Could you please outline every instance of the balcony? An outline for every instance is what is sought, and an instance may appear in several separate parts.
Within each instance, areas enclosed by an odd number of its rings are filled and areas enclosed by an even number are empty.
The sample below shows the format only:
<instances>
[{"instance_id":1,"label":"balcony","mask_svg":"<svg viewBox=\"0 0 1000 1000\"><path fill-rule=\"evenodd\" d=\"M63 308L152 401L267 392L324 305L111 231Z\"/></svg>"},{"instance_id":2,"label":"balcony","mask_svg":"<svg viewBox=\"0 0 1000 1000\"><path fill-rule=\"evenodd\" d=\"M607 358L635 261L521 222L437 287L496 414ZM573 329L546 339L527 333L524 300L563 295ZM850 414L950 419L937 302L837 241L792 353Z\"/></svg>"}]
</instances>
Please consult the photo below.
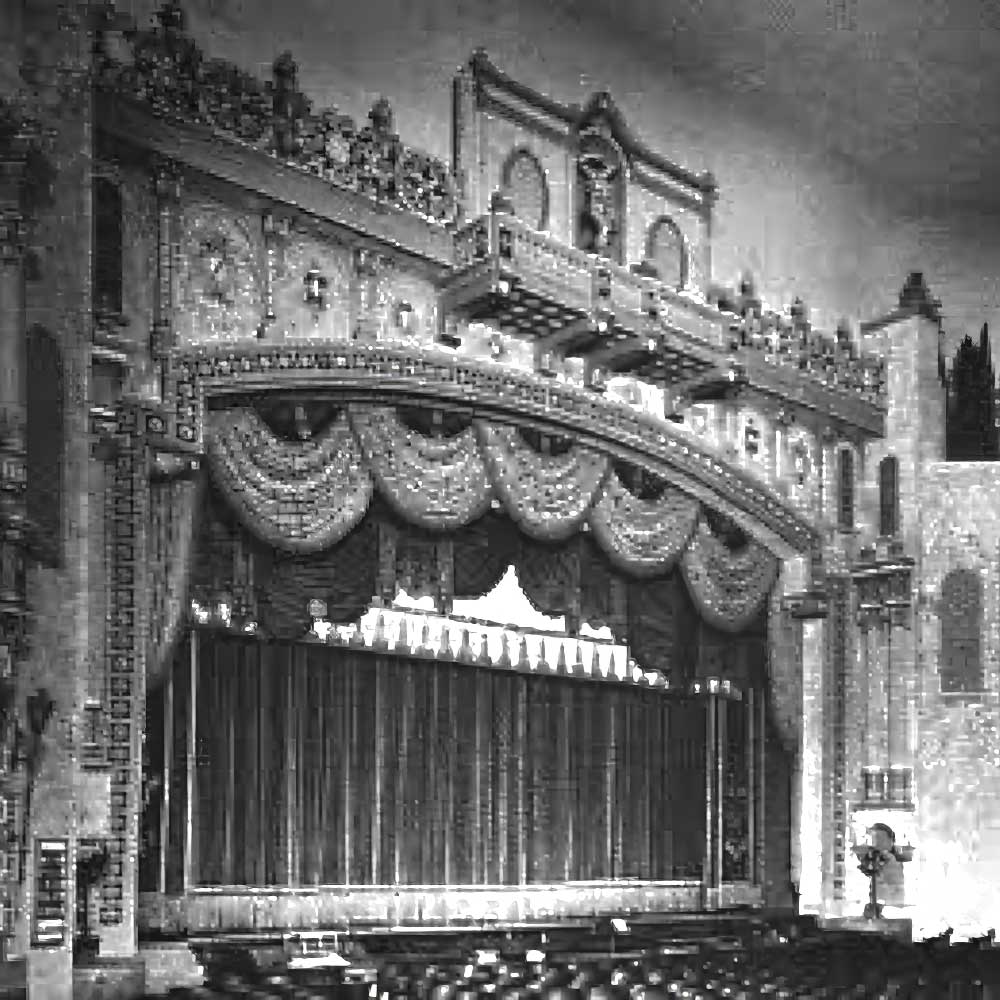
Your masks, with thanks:
<instances>
[{"instance_id":1,"label":"balcony","mask_svg":"<svg viewBox=\"0 0 1000 1000\"><path fill-rule=\"evenodd\" d=\"M626 374L656 382L692 400L715 399L738 391L766 398L782 409L806 409L875 437L884 433L883 364L878 358L862 357L833 345L829 338L803 334L774 315L741 317L705 304L662 283L640 266L631 270L567 246L524 225L512 215L503 199L495 196L490 213L465 225L455 234L455 270L443 284L439 313L444 324L449 316L496 326L505 333L531 340L540 361L550 355L585 359L588 383L596 388L605 375Z\"/></svg>"}]
</instances>

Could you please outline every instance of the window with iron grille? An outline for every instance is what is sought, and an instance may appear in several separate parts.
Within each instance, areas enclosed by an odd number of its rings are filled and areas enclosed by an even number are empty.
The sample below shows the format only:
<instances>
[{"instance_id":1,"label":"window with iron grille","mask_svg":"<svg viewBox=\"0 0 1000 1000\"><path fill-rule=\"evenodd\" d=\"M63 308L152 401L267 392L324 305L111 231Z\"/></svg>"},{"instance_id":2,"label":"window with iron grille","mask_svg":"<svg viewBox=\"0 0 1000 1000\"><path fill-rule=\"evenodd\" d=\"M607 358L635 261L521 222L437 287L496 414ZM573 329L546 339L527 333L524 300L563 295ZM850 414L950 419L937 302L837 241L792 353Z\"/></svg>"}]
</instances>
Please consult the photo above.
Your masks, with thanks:
<instances>
[{"instance_id":1,"label":"window with iron grille","mask_svg":"<svg viewBox=\"0 0 1000 1000\"><path fill-rule=\"evenodd\" d=\"M880 535L885 536L895 536L899 530L898 464L898 460L892 456L888 456L881 461L879 469Z\"/></svg>"},{"instance_id":2,"label":"window with iron grille","mask_svg":"<svg viewBox=\"0 0 1000 1000\"><path fill-rule=\"evenodd\" d=\"M854 455L850 449L842 449L839 453L838 484L838 528L846 531L853 530L855 526L855 506L854 493L855 489L854 474Z\"/></svg>"},{"instance_id":3,"label":"window with iron grille","mask_svg":"<svg viewBox=\"0 0 1000 1000\"><path fill-rule=\"evenodd\" d=\"M685 286L687 279L687 255L683 237L676 223L667 216L662 216L650 227L647 238L646 259L656 267L659 280L669 286L680 289Z\"/></svg>"},{"instance_id":4,"label":"window with iron grille","mask_svg":"<svg viewBox=\"0 0 1000 1000\"><path fill-rule=\"evenodd\" d=\"M513 214L534 230L544 230L548 227L549 205L549 195L547 182L544 170L536 156L528 150L521 148L513 151L504 165L502 172L502 185L504 193L512 202Z\"/></svg>"}]
</instances>

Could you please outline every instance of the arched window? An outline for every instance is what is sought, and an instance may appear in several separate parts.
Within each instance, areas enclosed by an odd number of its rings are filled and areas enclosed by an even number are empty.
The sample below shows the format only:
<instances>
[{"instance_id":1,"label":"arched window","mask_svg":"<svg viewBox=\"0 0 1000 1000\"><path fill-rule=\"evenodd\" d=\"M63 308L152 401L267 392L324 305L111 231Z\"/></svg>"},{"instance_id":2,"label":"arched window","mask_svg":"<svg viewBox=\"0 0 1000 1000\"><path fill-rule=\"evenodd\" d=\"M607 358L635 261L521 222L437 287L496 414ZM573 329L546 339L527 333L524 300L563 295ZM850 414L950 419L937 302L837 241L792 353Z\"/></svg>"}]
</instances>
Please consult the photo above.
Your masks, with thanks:
<instances>
[{"instance_id":1,"label":"arched window","mask_svg":"<svg viewBox=\"0 0 1000 1000\"><path fill-rule=\"evenodd\" d=\"M122 260L123 250L121 190L113 179L98 175L94 181L93 226L93 301L95 310L105 313L120 313L122 309Z\"/></svg>"},{"instance_id":2,"label":"arched window","mask_svg":"<svg viewBox=\"0 0 1000 1000\"><path fill-rule=\"evenodd\" d=\"M846 448L839 451L838 482L838 526L840 530L849 531L855 528L854 476L854 455L850 449Z\"/></svg>"},{"instance_id":3,"label":"arched window","mask_svg":"<svg viewBox=\"0 0 1000 1000\"><path fill-rule=\"evenodd\" d=\"M941 623L941 649L939 665L941 689L943 693L953 693L983 691L984 685L981 650L982 612L982 590L979 575L967 568L948 572L943 582L939 615Z\"/></svg>"},{"instance_id":4,"label":"arched window","mask_svg":"<svg viewBox=\"0 0 1000 1000\"><path fill-rule=\"evenodd\" d=\"M666 216L662 216L653 223L648 232L647 236L645 257L657 270L660 281L679 290L684 287L687 281L687 252L681 231L673 220Z\"/></svg>"},{"instance_id":5,"label":"arched window","mask_svg":"<svg viewBox=\"0 0 1000 1000\"><path fill-rule=\"evenodd\" d=\"M52 334L40 327L35 327L28 333L26 392L27 414L26 443L26 506L36 530L39 558L44 565L55 568L61 567L63 464L63 371L59 346Z\"/></svg>"},{"instance_id":6,"label":"arched window","mask_svg":"<svg viewBox=\"0 0 1000 1000\"><path fill-rule=\"evenodd\" d=\"M503 167L501 178L503 193L512 202L514 215L535 230L544 230L548 227L549 209L549 194L545 172L536 156L527 149L521 148L513 151L508 157Z\"/></svg>"},{"instance_id":7,"label":"arched window","mask_svg":"<svg viewBox=\"0 0 1000 1000\"><path fill-rule=\"evenodd\" d=\"M879 463L879 488L880 532L881 536L895 536L899 530L898 464L898 460L893 456L888 456Z\"/></svg>"}]
</instances>

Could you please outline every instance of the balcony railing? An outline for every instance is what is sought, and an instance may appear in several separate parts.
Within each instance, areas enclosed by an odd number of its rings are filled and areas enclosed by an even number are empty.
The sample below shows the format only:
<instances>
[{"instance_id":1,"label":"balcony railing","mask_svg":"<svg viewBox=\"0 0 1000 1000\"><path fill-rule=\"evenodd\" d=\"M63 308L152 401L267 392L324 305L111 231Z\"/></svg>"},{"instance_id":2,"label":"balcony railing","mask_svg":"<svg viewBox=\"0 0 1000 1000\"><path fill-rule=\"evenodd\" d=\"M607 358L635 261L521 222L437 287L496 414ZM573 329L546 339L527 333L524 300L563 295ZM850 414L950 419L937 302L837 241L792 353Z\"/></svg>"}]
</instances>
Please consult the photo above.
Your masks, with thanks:
<instances>
[{"instance_id":1,"label":"balcony railing","mask_svg":"<svg viewBox=\"0 0 1000 1000\"><path fill-rule=\"evenodd\" d=\"M774 312L740 315L702 303L644 273L637 273L603 258L572 248L533 230L507 212L503 199L496 199L492 212L465 225L456 235L456 265L460 273L485 264L497 282L512 273L525 285L560 297L598 321L602 318L628 329L638 338L666 333L686 335L689 347L711 350L720 363L729 359L753 385L756 381L771 383L778 392L786 382L789 389L811 385L835 396L879 406L883 404L885 359L859 353L854 345L814 332L806 325Z\"/></svg>"}]
</instances>

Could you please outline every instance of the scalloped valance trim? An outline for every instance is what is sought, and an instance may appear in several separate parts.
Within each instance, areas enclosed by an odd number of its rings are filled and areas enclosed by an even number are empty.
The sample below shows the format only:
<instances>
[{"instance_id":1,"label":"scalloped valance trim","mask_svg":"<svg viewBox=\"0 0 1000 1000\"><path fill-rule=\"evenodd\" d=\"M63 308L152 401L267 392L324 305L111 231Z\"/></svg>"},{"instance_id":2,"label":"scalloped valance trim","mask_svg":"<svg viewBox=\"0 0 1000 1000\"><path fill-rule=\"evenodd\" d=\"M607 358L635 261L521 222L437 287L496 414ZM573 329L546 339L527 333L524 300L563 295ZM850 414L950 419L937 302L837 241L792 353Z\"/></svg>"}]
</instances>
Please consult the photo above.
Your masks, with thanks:
<instances>
[{"instance_id":1,"label":"scalloped valance trim","mask_svg":"<svg viewBox=\"0 0 1000 1000\"><path fill-rule=\"evenodd\" d=\"M698 501L671 486L657 499L643 500L630 493L603 453L577 443L559 456L537 452L511 426L479 419L453 438L426 436L406 426L393 407L353 403L318 440L306 443L281 441L252 408L221 411L210 415L207 449L211 473L244 526L274 548L299 553L317 552L336 544L358 525L368 510L375 488L402 519L429 531L451 532L478 519L496 500L525 535L547 543L566 541L587 524L599 545L615 565L636 577L653 577L679 564L693 599L706 620L728 631L740 631L759 614L776 579L778 559L756 541L733 553L711 532Z\"/></svg>"}]
</instances>

